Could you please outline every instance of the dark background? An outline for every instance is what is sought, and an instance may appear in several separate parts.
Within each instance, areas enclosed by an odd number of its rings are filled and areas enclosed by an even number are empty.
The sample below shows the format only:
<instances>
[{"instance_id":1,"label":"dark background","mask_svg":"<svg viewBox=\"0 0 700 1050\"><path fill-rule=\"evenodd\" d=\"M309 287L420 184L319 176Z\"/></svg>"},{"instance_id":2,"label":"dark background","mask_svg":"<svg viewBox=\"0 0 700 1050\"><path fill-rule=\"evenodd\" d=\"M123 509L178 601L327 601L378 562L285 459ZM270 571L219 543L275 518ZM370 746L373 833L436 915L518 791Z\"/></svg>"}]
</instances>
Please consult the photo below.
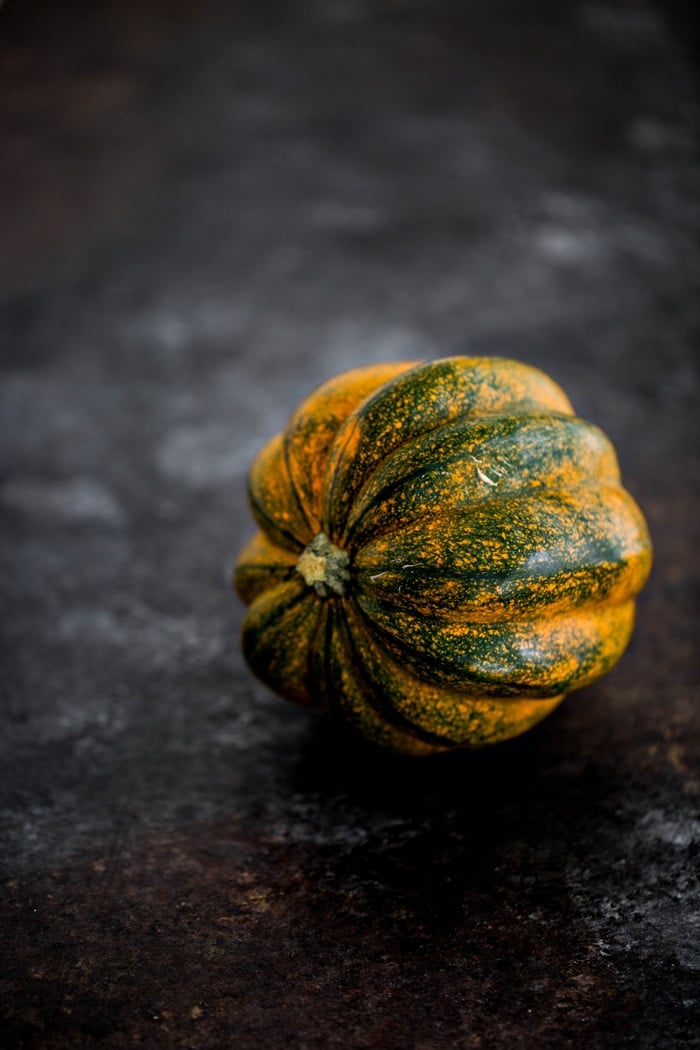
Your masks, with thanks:
<instances>
[{"instance_id":1,"label":"dark background","mask_svg":"<svg viewBox=\"0 0 700 1050\"><path fill-rule=\"evenodd\" d=\"M284 3L13 2L0 12L0 343L0 602L2 625L0 1046L7 1047L378 1048L685 1047L700 1046L698 674L698 94L689 5L642 2L306 0ZM246 672L236 639L243 613L227 582L235 553L252 529L243 494L249 459L314 384L358 363L459 352L512 355L545 368L566 388L580 414L602 425L617 445L626 482L648 516L657 555L631 647L613 674L569 700L530 735L491 751L420 761L391 758L273 697Z\"/></svg>"}]
</instances>

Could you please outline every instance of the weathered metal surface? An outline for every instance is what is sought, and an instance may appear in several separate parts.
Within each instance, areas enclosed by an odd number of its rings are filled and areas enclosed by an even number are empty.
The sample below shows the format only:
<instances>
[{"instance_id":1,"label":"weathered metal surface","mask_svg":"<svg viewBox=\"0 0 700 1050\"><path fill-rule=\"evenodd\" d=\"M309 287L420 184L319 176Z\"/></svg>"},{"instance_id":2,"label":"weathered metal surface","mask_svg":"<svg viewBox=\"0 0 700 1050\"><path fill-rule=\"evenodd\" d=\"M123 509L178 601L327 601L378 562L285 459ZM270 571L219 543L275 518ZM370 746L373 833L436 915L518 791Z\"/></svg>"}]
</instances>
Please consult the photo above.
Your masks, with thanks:
<instances>
[{"instance_id":1,"label":"weathered metal surface","mask_svg":"<svg viewBox=\"0 0 700 1050\"><path fill-rule=\"evenodd\" d=\"M348 3L185 4L7 5L2 14L1 441L0 445L2 672L2 907L0 985L3 1047L434 1048L698 1045L698 731L697 176L694 81L681 5ZM383 755L267 694L244 669L236 640L242 614L226 578L250 527L242 480L253 453L313 384L355 363L467 351L513 355L543 367L617 443L626 483L648 515L657 555L631 648L609 678L570 699L532 734L492 752L416 761Z\"/></svg>"}]
</instances>

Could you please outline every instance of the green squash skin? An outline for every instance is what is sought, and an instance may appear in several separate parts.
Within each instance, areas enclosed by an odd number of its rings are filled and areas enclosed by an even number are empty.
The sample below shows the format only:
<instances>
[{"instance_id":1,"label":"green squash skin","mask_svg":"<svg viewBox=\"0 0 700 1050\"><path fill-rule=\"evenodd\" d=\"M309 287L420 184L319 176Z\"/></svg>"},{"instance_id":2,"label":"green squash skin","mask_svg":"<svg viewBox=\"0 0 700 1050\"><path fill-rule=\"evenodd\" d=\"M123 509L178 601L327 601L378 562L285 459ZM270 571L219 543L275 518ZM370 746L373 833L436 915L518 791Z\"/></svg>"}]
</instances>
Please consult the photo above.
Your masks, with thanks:
<instances>
[{"instance_id":1,"label":"green squash skin","mask_svg":"<svg viewBox=\"0 0 700 1050\"><path fill-rule=\"evenodd\" d=\"M547 492L473 503L456 514L438 509L413 520L410 524L369 541L358 550L353 567L357 590L401 610L458 616L472 621L525 619L624 598L635 581L645 529L637 511L619 488L582 486L568 493Z\"/></svg>"},{"instance_id":2,"label":"green squash skin","mask_svg":"<svg viewBox=\"0 0 700 1050\"><path fill-rule=\"evenodd\" d=\"M502 690L497 690L492 700L479 688L471 695L462 688L455 690L440 685L416 689L416 676L402 664L403 654L395 658L380 644L367 644L367 624L355 608L336 608L336 637L345 647L334 669L334 681L340 673L345 675L346 687L342 692L340 702L344 715L367 735L367 714L375 712L381 723L395 730L412 734L428 748L479 747L506 739L543 718L559 702L560 697L534 701L516 698L506 701Z\"/></svg>"},{"instance_id":3,"label":"green squash skin","mask_svg":"<svg viewBox=\"0 0 700 1050\"><path fill-rule=\"evenodd\" d=\"M342 546L346 535L346 522L358 490L382 460L407 440L434 430L457 419L499 411L542 406L567 413L572 409L564 393L541 372L516 362L496 358L478 359L446 358L419 366L386 384L343 424L330 451L324 487L327 494L322 521L323 530L332 541ZM464 360L471 360L472 364L464 369Z\"/></svg>"},{"instance_id":4,"label":"green squash skin","mask_svg":"<svg viewBox=\"0 0 700 1050\"><path fill-rule=\"evenodd\" d=\"M372 741L412 755L496 743L526 730L552 710L566 694L596 680L618 662L634 625L634 599L651 569L651 544L643 515L621 483L615 450L600 429L575 417L564 392L538 370L504 359L450 358L418 365L375 366L372 375L358 371L336 378L300 405L285 433L267 444L250 471L250 502L261 531L239 558L234 585L250 607L243 629L244 654L255 674L274 690L297 703L337 711ZM311 553L338 549L348 564L341 585L301 575Z\"/></svg>"},{"instance_id":5,"label":"green squash skin","mask_svg":"<svg viewBox=\"0 0 700 1050\"><path fill-rule=\"evenodd\" d=\"M484 501L536 493L545 477L550 490L561 483L566 489L574 475L587 477L594 471L599 483L619 484L619 471L614 451L602 431L575 417L523 410L506 414L495 414L472 420L461 419L408 440L380 463L357 496L347 524L347 543L361 546L376 533L385 532L387 509L396 521L410 521L419 516L441 510L459 510Z\"/></svg>"}]
</instances>

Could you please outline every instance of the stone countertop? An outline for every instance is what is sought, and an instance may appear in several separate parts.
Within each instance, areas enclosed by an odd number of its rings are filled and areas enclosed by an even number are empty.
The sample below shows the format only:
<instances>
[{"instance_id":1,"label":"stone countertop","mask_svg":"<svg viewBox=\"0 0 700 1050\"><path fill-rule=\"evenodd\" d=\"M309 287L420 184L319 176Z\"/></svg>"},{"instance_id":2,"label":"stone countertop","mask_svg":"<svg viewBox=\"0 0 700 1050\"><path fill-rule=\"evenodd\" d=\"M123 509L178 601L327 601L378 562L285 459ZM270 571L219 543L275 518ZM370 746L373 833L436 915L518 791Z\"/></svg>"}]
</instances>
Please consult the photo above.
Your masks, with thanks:
<instances>
[{"instance_id":1,"label":"stone countertop","mask_svg":"<svg viewBox=\"0 0 700 1050\"><path fill-rule=\"evenodd\" d=\"M0 1042L5 1048L148 1047L428 1050L700 1046L698 630L697 83L683 4L306 0L286 4L10 3L0 12L0 207L0 605L2 624ZM412 761L376 752L326 721L278 701L245 670L237 640L243 611L228 587L232 559L251 531L243 480L252 455L314 384L356 363L457 353L512 355L542 367L565 387L580 414L604 427L617 446L626 483L648 516L657 555L629 651L607 679L571 698L531 734L491 751Z\"/></svg>"}]
</instances>

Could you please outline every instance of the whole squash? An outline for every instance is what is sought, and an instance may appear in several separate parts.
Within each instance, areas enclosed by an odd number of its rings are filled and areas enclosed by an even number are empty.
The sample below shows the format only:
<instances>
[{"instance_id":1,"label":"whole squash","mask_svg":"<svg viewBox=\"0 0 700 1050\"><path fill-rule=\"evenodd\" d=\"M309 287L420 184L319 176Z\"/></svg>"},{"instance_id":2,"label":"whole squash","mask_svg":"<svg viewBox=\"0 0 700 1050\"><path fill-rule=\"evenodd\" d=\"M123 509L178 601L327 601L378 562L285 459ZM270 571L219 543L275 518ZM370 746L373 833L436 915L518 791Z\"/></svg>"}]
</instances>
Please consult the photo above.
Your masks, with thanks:
<instances>
[{"instance_id":1,"label":"whole squash","mask_svg":"<svg viewBox=\"0 0 700 1050\"><path fill-rule=\"evenodd\" d=\"M324 384L299 406L285 429L262 449L249 472L249 500L260 530L240 555L233 578L239 595L250 607L243 623L243 651L253 672L274 691L299 704L337 711L375 743L412 755L496 743L525 731L554 709L565 695L605 675L623 653L633 629L635 599L651 568L651 544L644 517L621 483L615 450L600 429L576 417L564 391L541 371L510 359L451 357L433 361L381 364L352 370Z\"/></svg>"}]
</instances>

